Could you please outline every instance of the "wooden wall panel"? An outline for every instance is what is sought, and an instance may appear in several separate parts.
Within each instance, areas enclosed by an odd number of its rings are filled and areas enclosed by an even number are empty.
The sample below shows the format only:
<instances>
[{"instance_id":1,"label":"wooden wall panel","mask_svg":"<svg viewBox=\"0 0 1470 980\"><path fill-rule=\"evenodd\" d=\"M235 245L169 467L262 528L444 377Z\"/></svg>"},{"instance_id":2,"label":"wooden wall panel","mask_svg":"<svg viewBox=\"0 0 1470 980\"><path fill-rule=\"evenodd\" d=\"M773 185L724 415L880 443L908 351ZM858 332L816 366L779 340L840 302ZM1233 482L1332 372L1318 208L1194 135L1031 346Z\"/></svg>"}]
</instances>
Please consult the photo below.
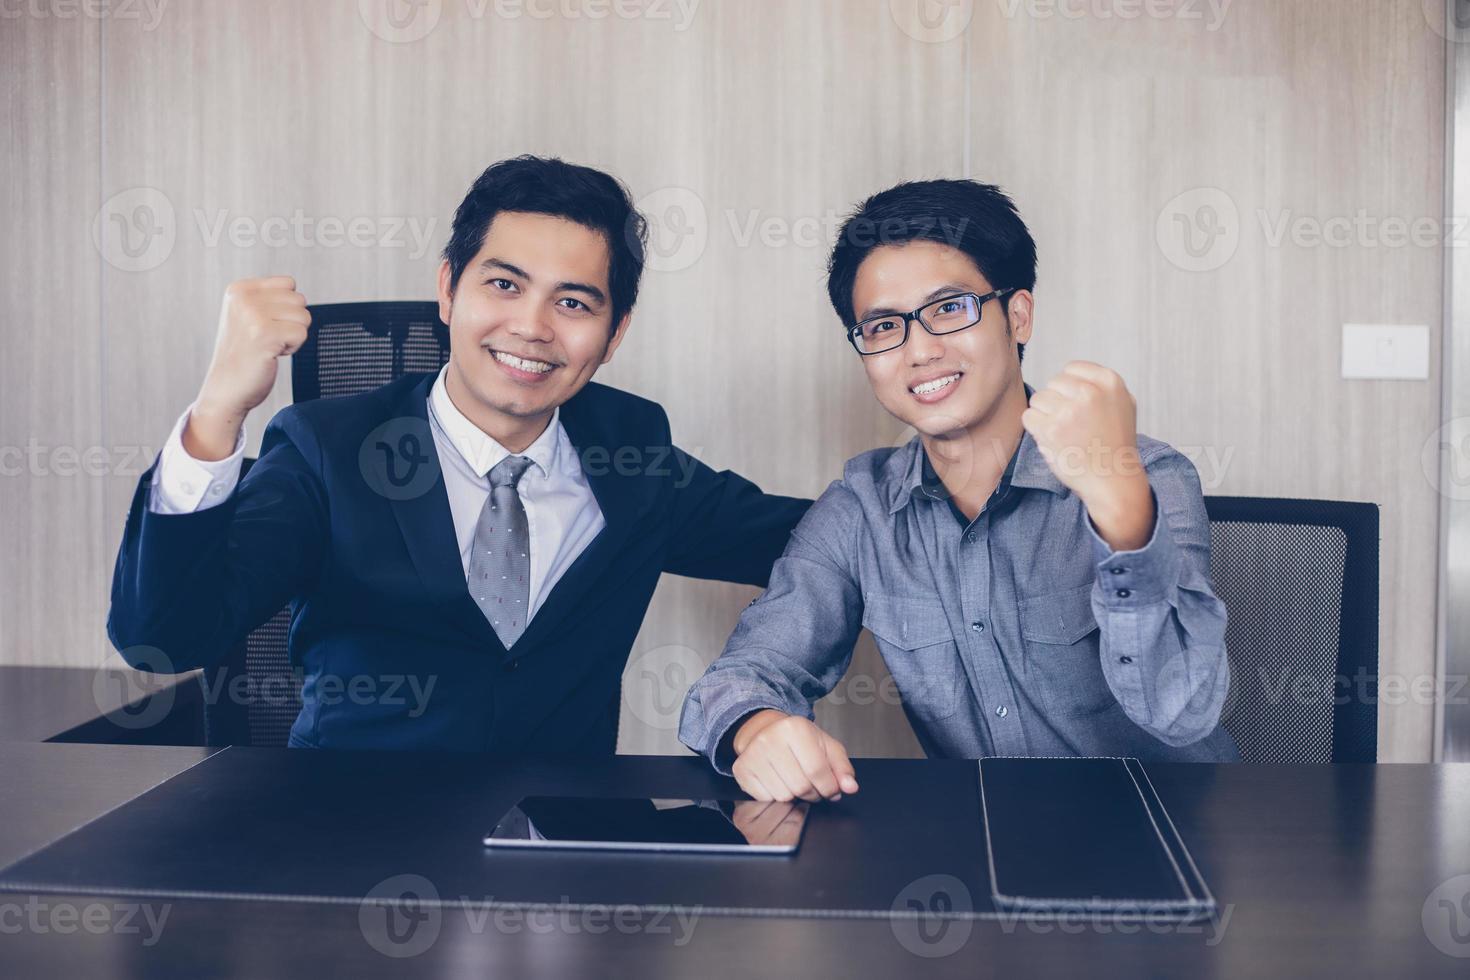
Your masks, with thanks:
<instances>
[{"instance_id":1,"label":"wooden wall panel","mask_svg":"<svg viewBox=\"0 0 1470 980\"><path fill-rule=\"evenodd\" d=\"M1336 375L1341 321L1439 323L1440 249L1272 245L1258 215L1435 217L1440 209L1443 51L1416 3L1239 0L1198 18L1066 17L1024 0L950 5L948 21L917 20L906 0L710 0L662 3L646 16L531 16L547 5L431 0L407 21L376 16L396 3L171 0L156 23L28 19L0 30L10 118L6 194L23 233L7 240L6 323L4 446L28 439L155 447L196 390L210 356L221 289L235 277L290 271L313 302L428 297L454 206L484 165L515 152L558 154L621 176L655 220L655 249L630 338L599 378L663 402L684 448L781 492L817 495L852 454L902 437L876 404L824 298L823 262L837 220L863 196L903 178L970 174L1010 188L1041 245L1038 334L1028 351L1028 379L1039 384L1072 356L1115 365L1138 393L1144 430L1192 451L1210 492L1352 497L1384 504L1384 668L1408 674L1433 670L1434 498L1416 462L1439 402L1436 382L1342 382ZM0 541L17 560L0 601L0 658L12 662L95 663L107 648L101 629L112 557L136 474L116 468L96 479L3 478ZM753 590L670 578L662 583L625 675L624 751L674 752L678 695L719 649ZM818 716L859 755L918 751L866 639L849 678ZM1236 248L1228 260L1204 269L1161 230L1222 196L1235 208ZM1431 709L1411 703L1383 711L1384 758L1428 758ZM90 233L99 206L118 195L111 209L136 223L134 252L98 253ZM249 422L252 441L290 394L285 381ZM365 220L370 244L343 243L331 228Z\"/></svg>"},{"instance_id":2,"label":"wooden wall panel","mask_svg":"<svg viewBox=\"0 0 1470 980\"><path fill-rule=\"evenodd\" d=\"M1204 17L1117 18L1004 15L1011 5L978 5L973 29L971 175L1012 187L1040 245L1037 337L1028 349L1029 379L1041 384L1073 356L1098 360L1122 372L1139 400L1140 429L1185 449L1195 460L1208 493L1369 500L1382 505L1380 668L1408 690L1433 678L1437 495L1419 464L1421 451L1439 423L1438 347L1444 250L1433 230L1417 245L1404 232L1417 221L1454 234L1443 218L1443 37L1431 31L1420 4L1325 0L1260 3L1241 0L1215 22L1204 5L1179 5ZM1348 381L1340 378L1341 324L1348 323L1428 324L1433 343L1430 381ZM1433 703L1385 688L1380 711L1380 756L1386 761L1427 760L1432 750Z\"/></svg>"},{"instance_id":3,"label":"wooden wall panel","mask_svg":"<svg viewBox=\"0 0 1470 980\"><path fill-rule=\"evenodd\" d=\"M0 206L9 227L0 244L0 305L4 334L0 357L0 552L5 570L0 585L0 663L100 665L109 649L102 629L114 542L103 528L102 488L105 471L146 467L102 421L106 350L98 328L102 253L93 242L94 219L98 217L99 23L94 19L21 16L0 21L0 117Z\"/></svg>"}]
</instances>

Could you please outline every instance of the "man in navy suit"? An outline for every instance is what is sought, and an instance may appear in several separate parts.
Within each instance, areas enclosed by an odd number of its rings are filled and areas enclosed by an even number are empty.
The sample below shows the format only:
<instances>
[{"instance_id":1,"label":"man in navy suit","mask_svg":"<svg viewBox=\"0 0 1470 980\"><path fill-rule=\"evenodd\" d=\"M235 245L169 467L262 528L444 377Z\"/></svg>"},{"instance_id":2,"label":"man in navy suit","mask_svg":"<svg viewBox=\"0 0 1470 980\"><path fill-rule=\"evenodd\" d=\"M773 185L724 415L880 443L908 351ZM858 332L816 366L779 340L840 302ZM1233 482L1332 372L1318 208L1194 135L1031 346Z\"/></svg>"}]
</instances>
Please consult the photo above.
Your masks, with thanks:
<instances>
[{"instance_id":1,"label":"man in navy suit","mask_svg":"<svg viewBox=\"0 0 1470 980\"><path fill-rule=\"evenodd\" d=\"M260 458L241 479L245 416L272 390L279 358L300 348L311 326L305 299L288 276L234 282L225 292L214 356L201 389L135 493L116 566L108 626L112 641L135 667L179 671L216 664L253 628L291 603L290 655L304 676L302 709L289 735L291 746L603 754L615 751L622 669L662 572L762 585L809 501L769 495L735 474L715 471L672 446L667 416L658 404L590 381L626 337L643 264L644 225L620 183L602 172L549 159L523 157L494 164L478 178L456 213L438 278L439 315L450 328L451 358L440 372L406 377L363 394L294 405L278 413L264 432Z\"/></svg>"}]
</instances>

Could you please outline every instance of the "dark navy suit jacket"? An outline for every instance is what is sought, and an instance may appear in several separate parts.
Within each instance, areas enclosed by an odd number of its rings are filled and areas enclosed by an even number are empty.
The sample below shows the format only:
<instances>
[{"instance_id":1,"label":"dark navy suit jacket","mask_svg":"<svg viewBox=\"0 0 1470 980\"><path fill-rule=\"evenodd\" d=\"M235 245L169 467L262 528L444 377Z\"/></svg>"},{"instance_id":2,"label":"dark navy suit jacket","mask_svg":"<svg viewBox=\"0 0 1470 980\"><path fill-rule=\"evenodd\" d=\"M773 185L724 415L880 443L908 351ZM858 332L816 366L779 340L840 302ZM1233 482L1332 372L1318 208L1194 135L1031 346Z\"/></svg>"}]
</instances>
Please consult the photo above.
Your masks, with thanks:
<instances>
[{"instance_id":1,"label":"dark navy suit jacket","mask_svg":"<svg viewBox=\"0 0 1470 980\"><path fill-rule=\"evenodd\" d=\"M443 749L608 755L615 751L622 670L660 576L665 572L762 586L810 501L770 495L730 471L718 473L672 447L667 416L658 404L593 382L562 406L560 415L607 525L555 585L518 641L508 651L470 598L426 410L433 374L409 376L364 394L297 404L277 413L264 434L261 454L226 503L188 515L156 515L147 508L152 471L140 478L114 572L109 638L136 667L181 671L219 663L248 632L291 602L290 656L304 676L303 707L290 735L292 746L368 749ZM430 692L423 700L403 696L409 689ZM392 685L396 696L373 697Z\"/></svg>"}]
</instances>

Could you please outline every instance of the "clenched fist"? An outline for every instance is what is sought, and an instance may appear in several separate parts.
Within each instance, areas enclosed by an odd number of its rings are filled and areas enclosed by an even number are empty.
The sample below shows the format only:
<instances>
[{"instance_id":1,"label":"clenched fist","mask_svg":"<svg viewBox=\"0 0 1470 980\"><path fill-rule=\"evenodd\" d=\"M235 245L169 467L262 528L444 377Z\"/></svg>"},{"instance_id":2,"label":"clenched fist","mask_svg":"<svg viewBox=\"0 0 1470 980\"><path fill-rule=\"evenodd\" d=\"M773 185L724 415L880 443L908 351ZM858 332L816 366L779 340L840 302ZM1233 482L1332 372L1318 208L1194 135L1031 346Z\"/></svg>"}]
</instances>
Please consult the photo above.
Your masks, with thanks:
<instances>
[{"instance_id":1,"label":"clenched fist","mask_svg":"<svg viewBox=\"0 0 1470 980\"><path fill-rule=\"evenodd\" d=\"M1058 479L1082 500L1098 533L1116 552L1143 548L1151 536L1155 517L1153 500L1144 467L1137 451L1136 404L1121 377L1112 370L1091 362L1073 361L1042 389L1033 393L1028 409L1021 416L1022 425L1033 437L1044 460Z\"/></svg>"},{"instance_id":2,"label":"clenched fist","mask_svg":"<svg viewBox=\"0 0 1470 980\"><path fill-rule=\"evenodd\" d=\"M288 275L234 281L225 290L212 360L183 437L185 450L196 459L221 460L232 453L246 414L265 400L275 383L278 358L294 353L306 340L311 320L305 297L296 290L295 280Z\"/></svg>"},{"instance_id":3,"label":"clenched fist","mask_svg":"<svg viewBox=\"0 0 1470 980\"><path fill-rule=\"evenodd\" d=\"M741 788L757 800L787 802L797 798L809 801L839 799L843 793L856 793L858 788L852 765L843 746L809 720L772 709L758 711L739 728L732 744L737 756L731 771Z\"/></svg>"}]
</instances>

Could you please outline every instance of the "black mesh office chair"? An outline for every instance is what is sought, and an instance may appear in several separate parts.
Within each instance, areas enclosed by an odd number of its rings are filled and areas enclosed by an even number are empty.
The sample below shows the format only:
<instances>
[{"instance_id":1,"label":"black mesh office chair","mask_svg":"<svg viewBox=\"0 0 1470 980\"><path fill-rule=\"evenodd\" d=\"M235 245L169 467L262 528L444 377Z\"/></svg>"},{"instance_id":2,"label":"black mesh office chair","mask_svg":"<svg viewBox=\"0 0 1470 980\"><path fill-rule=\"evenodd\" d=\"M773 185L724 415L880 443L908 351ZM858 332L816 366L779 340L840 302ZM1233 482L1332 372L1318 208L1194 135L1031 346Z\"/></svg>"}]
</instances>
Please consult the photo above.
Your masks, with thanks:
<instances>
[{"instance_id":1,"label":"black mesh office chair","mask_svg":"<svg viewBox=\"0 0 1470 980\"><path fill-rule=\"evenodd\" d=\"M1233 678L1223 719L1247 762L1375 762L1377 745L1379 510L1375 504L1316 500L1206 496L1205 501L1211 524L1213 582L1229 614L1226 640Z\"/></svg>"},{"instance_id":2,"label":"black mesh office chair","mask_svg":"<svg viewBox=\"0 0 1470 980\"><path fill-rule=\"evenodd\" d=\"M433 301L335 303L311 306L313 326L303 347L293 355L291 366L293 402L338 397L369 390L410 373L438 370L449 357L449 334ZM205 672L205 736L209 745L283 746L301 707L301 672L292 667L286 650L292 609L288 606L250 633L220 666ZM244 698L230 693L244 690Z\"/></svg>"}]
</instances>

